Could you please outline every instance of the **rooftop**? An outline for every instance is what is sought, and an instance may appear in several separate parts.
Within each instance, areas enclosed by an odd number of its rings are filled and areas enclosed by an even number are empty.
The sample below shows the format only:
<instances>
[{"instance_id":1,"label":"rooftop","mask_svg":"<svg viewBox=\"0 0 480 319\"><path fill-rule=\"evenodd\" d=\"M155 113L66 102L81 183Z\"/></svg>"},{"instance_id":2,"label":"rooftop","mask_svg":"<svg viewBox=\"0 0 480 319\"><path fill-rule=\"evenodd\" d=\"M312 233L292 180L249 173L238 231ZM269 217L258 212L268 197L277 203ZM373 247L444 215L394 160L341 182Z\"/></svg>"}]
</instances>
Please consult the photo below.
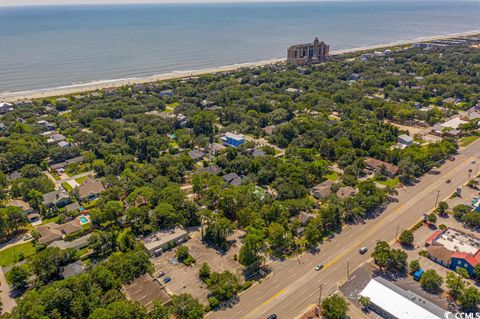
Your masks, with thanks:
<instances>
[{"instance_id":1,"label":"rooftop","mask_svg":"<svg viewBox=\"0 0 480 319\"><path fill-rule=\"evenodd\" d=\"M156 232L155 234L149 236L144 239L144 246L149 250L154 249L157 247L175 240L178 238L188 234L187 231L179 227L174 228L161 230Z\"/></svg>"},{"instance_id":2,"label":"rooftop","mask_svg":"<svg viewBox=\"0 0 480 319\"><path fill-rule=\"evenodd\" d=\"M145 273L145 275L139 277L129 284L123 286L124 291L127 299L135 301L139 303L143 306L150 312L153 308L154 301L158 300L163 305L170 303L171 299L165 290L160 283L149 275Z\"/></svg>"},{"instance_id":3,"label":"rooftop","mask_svg":"<svg viewBox=\"0 0 480 319\"><path fill-rule=\"evenodd\" d=\"M401 319L421 318L424 319L435 319L444 318L446 311L437 305L429 301L410 291L406 291L381 277L374 277L360 293L361 296L369 297L372 303L381 308L396 318Z\"/></svg>"},{"instance_id":4,"label":"rooftop","mask_svg":"<svg viewBox=\"0 0 480 319\"><path fill-rule=\"evenodd\" d=\"M480 240L479 240L464 233L448 227L445 231L440 234L437 238L432 241L433 244L438 244L443 246L447 249L451 251L462 253L466 253L471 255L475 255L480 249Z\"/></svg>"},{"instance_id":5,"label":"rooftop","mask_svg":"<svg viewBox=\"0 0 480 319\"><path fill-rule=\"evenodd\" d=\"M463 120L462 121L460 117L456 117L440 125L447 128L458 129L458 128L461 124L465 124L469 122Z\"/></svg>"}]
</instances>

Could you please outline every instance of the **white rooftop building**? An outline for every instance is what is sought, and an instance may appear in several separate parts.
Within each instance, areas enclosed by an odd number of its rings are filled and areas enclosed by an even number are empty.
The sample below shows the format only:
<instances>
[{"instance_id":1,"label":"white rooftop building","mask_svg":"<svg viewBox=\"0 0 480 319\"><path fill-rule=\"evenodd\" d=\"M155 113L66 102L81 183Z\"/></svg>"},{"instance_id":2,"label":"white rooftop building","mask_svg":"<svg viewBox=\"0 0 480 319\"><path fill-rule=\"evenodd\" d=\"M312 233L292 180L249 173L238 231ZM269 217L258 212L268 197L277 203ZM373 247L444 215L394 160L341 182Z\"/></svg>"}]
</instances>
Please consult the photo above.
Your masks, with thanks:
<instances>
[{"instance_id":1,"label":"white rooftop building","mask_svg":"<svg viewBox=\"0 0 480 319\"><path fill-rule=\"evenodd\" d=\"M374 277L360 293L359 296L364 296L369 298L371 303L371 308L385 318L410 319L416 318L429 319L443 319L448 311L410 291L406 291L392 283L381 277Z\"/></svg>"},{"instance_id":2,"label":"white rooftop building","mask_svg":"<svg viewBox=\"0 0 480 319\"><path fill-rule=\"evenodd\" d=\"M456 117L440 125L447 128L458 129L461 124L466 124L469 122L460 119L460 117Z\"/></svg>"},{"instance_id":3,"label":"white rooftop building","mask_svg":"<svg viewBox=\"0 0 480 319\"><path fill-rule=\"evenodd\" d=\"M434 242L439 244L451 251L455 251L472 255L475 255L480 249L480 240L477 239L464 233L451 228L447 228Z\"/></svg>"}]
</instances>

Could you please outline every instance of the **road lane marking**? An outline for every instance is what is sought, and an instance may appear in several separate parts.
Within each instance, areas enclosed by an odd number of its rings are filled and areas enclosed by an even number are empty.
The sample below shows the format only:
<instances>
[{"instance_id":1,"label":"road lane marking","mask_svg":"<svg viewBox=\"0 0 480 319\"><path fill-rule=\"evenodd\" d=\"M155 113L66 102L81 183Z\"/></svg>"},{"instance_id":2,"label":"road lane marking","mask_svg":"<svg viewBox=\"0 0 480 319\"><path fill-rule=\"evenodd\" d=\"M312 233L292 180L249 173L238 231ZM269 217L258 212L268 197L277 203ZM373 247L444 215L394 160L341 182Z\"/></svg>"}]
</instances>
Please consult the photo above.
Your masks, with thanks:
<instances>
[{"instance_id":1,"label":"road lane marking","mask_svg":"<svg viewBox=\"0 0 480 319\"><path fill-rule=\"evenodd\" d=\"M263 305L267 305L276 298L280 296L286 292L286 289L283 289L281 290L271 297L264 302L263 301Z\"/></svg>"}]
</instances>

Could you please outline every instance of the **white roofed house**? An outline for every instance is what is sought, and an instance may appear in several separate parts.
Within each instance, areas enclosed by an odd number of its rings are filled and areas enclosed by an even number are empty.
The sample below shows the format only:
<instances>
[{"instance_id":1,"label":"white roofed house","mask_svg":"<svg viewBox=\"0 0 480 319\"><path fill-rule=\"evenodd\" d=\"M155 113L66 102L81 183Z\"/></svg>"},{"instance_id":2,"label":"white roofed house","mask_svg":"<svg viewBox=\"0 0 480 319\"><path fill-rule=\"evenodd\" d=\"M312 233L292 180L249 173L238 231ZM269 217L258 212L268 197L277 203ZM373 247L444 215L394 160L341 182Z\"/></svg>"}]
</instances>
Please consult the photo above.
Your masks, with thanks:
<instances>
[{"instance_id":1,"label":"white roofed house","mask_svg":"<svg viewBox=\"0 0 480 319\"><path fill-rule=\"evenodd\" d=\"M13 105L11 103L5 102L0 102L0 114L3 114L8 112L12 110L13 110Z\"/></svg>"}]
</instances>

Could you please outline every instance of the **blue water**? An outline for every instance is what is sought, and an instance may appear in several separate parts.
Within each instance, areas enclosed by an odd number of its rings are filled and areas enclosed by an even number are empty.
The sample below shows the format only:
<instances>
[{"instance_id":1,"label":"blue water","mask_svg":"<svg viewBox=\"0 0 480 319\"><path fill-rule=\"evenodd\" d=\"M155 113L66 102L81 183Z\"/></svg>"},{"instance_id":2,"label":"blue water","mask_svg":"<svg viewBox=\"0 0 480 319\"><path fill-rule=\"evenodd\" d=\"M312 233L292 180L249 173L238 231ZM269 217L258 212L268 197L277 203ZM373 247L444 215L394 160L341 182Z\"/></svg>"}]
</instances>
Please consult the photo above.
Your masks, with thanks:
<instances>
[{"instance_id":1,"label":"blue water","mask_svg":"<svg viewBox=\"0 0 480 319\"><path fill-rule=\"evenodd\" d=\"M286 48L293 43L311 41L316 36L330 44L333 50L343 49L442 34L468 31L480 28L480 2L454 1L404 1L352 1L230 4L184 4L24 7L0 8L0 92L36 89L97 80L149 75L180 70L188 70L275 58L285 56Z\"/></svg>"}]
</instances>

